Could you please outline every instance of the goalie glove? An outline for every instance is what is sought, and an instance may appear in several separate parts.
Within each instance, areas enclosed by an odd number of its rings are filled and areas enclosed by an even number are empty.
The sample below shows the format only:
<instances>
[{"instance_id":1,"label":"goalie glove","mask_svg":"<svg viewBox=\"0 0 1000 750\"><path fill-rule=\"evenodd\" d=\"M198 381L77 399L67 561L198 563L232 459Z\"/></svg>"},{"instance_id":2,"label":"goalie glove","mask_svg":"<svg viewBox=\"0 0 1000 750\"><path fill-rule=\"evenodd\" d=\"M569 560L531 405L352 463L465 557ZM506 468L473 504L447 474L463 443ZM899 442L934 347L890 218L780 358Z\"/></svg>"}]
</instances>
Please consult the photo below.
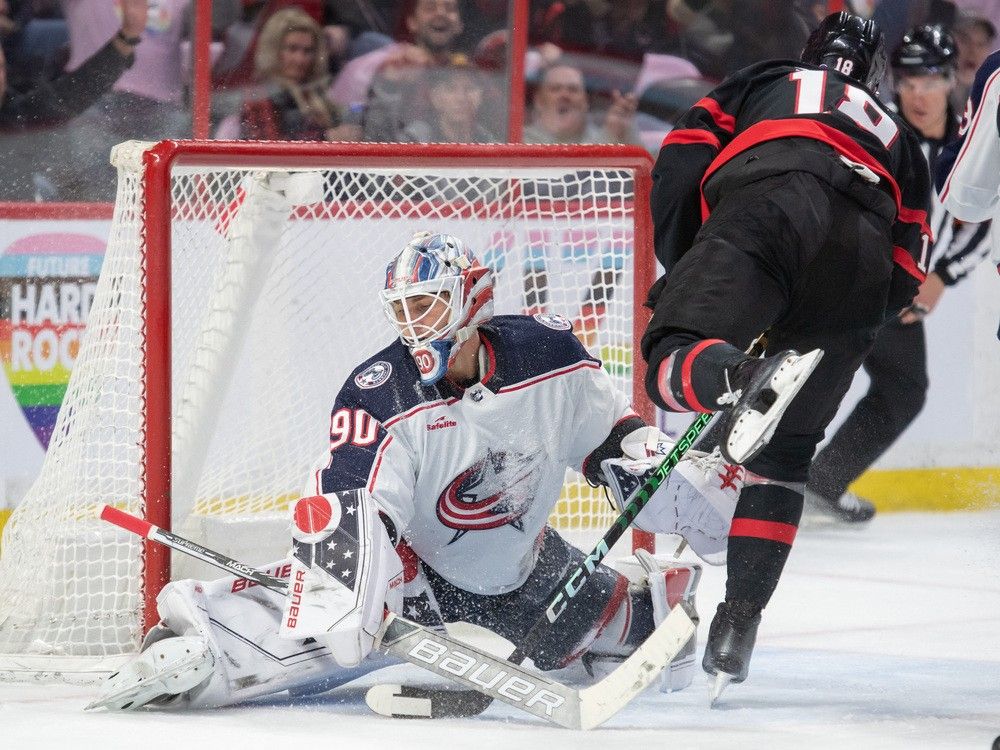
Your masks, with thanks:
<instances>
[{"instance_id":1,"label":"goalie glove","mask_svg":"<svg viewBox=\"0 0 1000 750\"><path fill-rule=\"evenodd\" d=\"M691 452L679 462L634 521L634 526L647 532L679 534L683 536L693 551L709 564L720 565L725 562L729 530L736 505L745 480L745 469L728 463L716 451L710 454ZM632 496L655 470L661 458L607 459L601 465L613 502L621 513ZM673 446L667 443L667 452Z\"/></svg>"},{"instance_id":2,"label":"goalie glove","mask_svg":"<svg viewBox=\"0 0 1000 750\"><path fill-rule=\"evenodd\" d=\"M355 666L371 652L386 609L400 613L402 604L403 567L370 495L363 488L303 498L297 501L293 511L291 576L279 633L283 638L300 639L315 637L329 647L337 663L344 667Z\"/></svg>"}]
</instances>

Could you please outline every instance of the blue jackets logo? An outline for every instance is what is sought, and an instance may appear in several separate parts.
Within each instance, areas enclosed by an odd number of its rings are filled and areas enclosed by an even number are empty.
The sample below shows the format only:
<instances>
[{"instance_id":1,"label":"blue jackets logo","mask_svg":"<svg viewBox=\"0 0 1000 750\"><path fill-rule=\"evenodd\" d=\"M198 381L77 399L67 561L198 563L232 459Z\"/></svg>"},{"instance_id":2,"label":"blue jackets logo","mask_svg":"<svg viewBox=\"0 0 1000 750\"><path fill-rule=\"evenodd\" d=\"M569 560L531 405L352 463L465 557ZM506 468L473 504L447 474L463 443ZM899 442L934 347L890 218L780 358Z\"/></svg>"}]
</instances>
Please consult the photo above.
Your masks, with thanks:
<instances>
[{"instance_id":1,"label":"blue jackets logo","mask_svg":"<svg viewBox=\"0 0 1000 750\"><path fill-rule=\"evenodd\" d=\"M388 380L392 372L392 367L390 363L385 361L380 361L371 365L355 377L355 382L358 387L364 389L370 389L380 386Z\"/></svg>"}]
</instances>

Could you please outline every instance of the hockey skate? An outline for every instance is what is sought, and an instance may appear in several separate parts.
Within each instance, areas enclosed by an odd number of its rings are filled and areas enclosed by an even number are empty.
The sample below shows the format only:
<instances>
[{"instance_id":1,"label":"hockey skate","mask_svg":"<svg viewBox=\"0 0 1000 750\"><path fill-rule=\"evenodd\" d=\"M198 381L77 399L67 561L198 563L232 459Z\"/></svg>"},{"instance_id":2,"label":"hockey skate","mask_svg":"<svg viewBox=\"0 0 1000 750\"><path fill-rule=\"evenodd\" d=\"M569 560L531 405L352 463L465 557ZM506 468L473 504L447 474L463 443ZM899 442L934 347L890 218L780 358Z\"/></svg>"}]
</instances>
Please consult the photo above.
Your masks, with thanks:
<instances>
[{"instance_id":1,"label":"hockey skate","mask_svg":"<svg viewBox=\"0 0 1000 750\"><path fill-rule=\"evenodd\" d=\"M132 710L153 702L166 704L199 685L212 676L215 658L207 643L201 637L180 637L172 635L147 646L137 658L126 665L104 683L100 697L88 705L86 709L106 708L110 710Z\"/></svg>"},{"instance_id":2,"label":"hockey skate","mask_svg":"<svg viewBox=\"0 0 1000 750\"><path fill-rule=\"evenodd\" d=\"M836 499L830 499L808 488L804 492L804 512L803 519L821 524L830 522L848 524L862 524L871 520L877 514L874 504L851 493L846 493Z\"/></svg>"},{"instance_id":3,"label":"hockey skate","mask_svg":"<svg viewBox=\"0 0 1000 750\"><path fill-rule=\"evenodd\" d=\"M818 364L824 351L816 349L805 354L787 350L763 359L746 361L737 366L732 374L731 391L720 399L720 405L734 403L722 426L723 437L720 448L727 461L736 464L744 464L752 460L768 443L785 411Z\"/></svg>"},{"instance_id":4,"label":"hockey skate","mask_svg":"<svg viewBox=\"0 0 1000 750\"><path fill-rule=\"evenodd\" d=\"M712 685L711 706L715 705L722 693L729 684L743 682L748 674L750 660L755 643L757 631L761 617L760 613L752 614L755 608L747 602L721 602L710 627L702 665L704 670L715 678Z\"/></svg>"}]
</instances>

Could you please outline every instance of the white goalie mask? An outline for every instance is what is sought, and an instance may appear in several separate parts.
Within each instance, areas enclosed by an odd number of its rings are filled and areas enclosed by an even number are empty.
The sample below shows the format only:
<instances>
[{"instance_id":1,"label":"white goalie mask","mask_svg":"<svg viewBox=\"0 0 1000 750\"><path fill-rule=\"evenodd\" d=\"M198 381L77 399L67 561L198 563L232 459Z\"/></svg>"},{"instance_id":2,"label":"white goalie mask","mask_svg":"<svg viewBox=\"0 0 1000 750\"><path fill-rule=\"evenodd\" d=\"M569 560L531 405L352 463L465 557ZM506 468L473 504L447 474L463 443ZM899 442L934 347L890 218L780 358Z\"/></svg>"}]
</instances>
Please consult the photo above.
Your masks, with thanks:
<instances>
[{"instance_id":1,"label":"white goalie mask","mask_svg":"<svg viewBox=\"0 0 1000 750\"><path fill-rule=\"evenodd\" d=\"M417 364L422 385L431 385L443 377L462 343L472 335L480 324L489 320L493 314L493 272L481 264L459 238L444 234L434 234L425 231L416 233L405 247L387 266L385 287L381 294L384 312Z\"/></svg>"}]
</instances>

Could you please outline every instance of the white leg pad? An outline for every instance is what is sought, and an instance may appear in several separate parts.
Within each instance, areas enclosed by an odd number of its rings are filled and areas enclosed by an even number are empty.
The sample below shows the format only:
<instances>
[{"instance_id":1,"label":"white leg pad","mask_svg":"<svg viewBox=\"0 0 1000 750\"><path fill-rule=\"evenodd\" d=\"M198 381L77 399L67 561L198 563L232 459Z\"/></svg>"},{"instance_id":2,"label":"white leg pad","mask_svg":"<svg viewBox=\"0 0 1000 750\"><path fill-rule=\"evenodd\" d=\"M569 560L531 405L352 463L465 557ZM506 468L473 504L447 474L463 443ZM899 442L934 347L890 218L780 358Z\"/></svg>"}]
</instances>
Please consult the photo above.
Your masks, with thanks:
<instances>
[{"instance_id":1,"label":"white leg pad","mask_svg":"<svg viewBox=\"0 0 1000 750\"><path fill-rule=\"evenodd\" d=\"M695 604L696 591L702 572L701 564L695 563L682 563L664 556L654 556L643 550L638 550L634 556L645 571L654 610L654 624L658 625L663 622L674 606L684 606L696 625L698 621ZM696 649L697 637L696 632L686 645L668 665L661 675L660 692L672 692L686 688L691 684L697 671Z\"/></svg>"},{"instance_id":2,"label":"white leg pad","mask_svg":"<svg viewBox=\"0 0 1000 750\"><path fill-rule=\"evenodd\" d=\"M196 687L211 677L216 660L206 641L199 637L178 637L174 636L154 642L135 659L116 673L103 685L101 696L89 705L86 709L105 708L112 710L133 710L154 701L160 702L183 693Z\"/></svg>"}]
</instances>

